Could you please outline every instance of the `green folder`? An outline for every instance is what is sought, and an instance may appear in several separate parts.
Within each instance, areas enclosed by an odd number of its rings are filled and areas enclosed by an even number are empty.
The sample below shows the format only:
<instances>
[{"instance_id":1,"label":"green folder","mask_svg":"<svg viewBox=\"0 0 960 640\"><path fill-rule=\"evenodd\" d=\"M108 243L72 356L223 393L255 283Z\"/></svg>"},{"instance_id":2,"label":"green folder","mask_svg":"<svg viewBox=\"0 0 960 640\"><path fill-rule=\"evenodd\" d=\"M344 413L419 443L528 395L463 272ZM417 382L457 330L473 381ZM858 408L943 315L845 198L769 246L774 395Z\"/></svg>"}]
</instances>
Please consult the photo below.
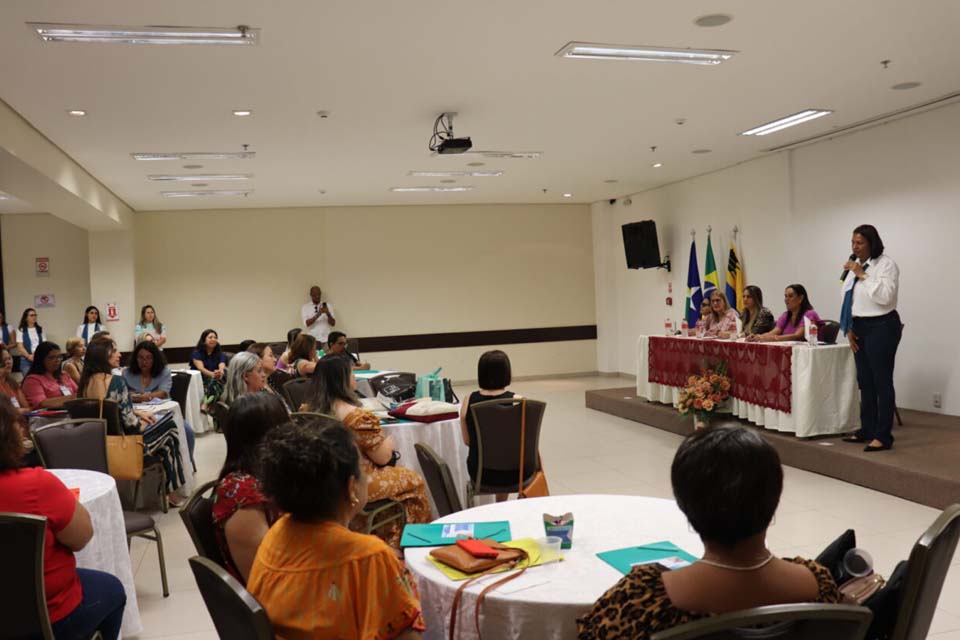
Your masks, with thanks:
<instances>
[{"instance_id":1,"label":"green folder","mask_svg":"<svg viewBox=\"0 0 960 640\"><path fill-rule=\"evenodd\" d=\"M681 549L669 541L660 541L643 545L596 553L598 557L625 575L631 572L633 565L652 562L671 557L678 557L689 562L695 562L697 558Z\"/></svg>"},{"instance_id":2,"label":"green folder","mask_svg":"<svg viewBox=\"0 0 960 640\"><path fill-rule=\"evenodd\" d=\"M459 523L407 524L404 528L400 544L401 548L412 547L446 546L455 544L458 537L488 538L498 542L506 542L512 539L509 521L494 521L492 522Z\"/></svg>"}]
</instances>

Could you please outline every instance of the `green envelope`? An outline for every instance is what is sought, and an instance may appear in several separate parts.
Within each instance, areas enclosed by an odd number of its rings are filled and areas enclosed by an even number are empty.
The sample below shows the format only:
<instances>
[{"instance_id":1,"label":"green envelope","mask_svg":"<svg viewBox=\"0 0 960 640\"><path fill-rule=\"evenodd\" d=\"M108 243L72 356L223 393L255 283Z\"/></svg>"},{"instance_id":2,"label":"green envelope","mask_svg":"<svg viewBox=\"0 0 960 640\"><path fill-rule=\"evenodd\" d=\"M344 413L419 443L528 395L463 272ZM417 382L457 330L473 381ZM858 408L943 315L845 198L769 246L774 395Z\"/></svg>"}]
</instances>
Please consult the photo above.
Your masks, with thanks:
<instances>
[{"instance_id":1,"label":"green envelope","mask_svg":"<svg viewBox=\"0 0 960 640\"><path fill-rule=\"evenodd\" d=\"M512 539L509 521L492 521L494 522L414 524L405 524L400 544L401 548L412 547L447 546L455 544L458 537L488 538L498 542L506 542Z\"/></svg>"},{"instance_id":2,"label":"green envelope","mask_svg":"<svg viewBox=\"0 0 960 640\"><path fill-rule=\"evenodd\" d=\"M671 557L678 557L689 562L695 562L697 558L681 549L669 541L659 541L637 546L597 553L598 557L626 576L630 572L633 565L640 563L648 563Z\"/></svg>"}]
</instances>

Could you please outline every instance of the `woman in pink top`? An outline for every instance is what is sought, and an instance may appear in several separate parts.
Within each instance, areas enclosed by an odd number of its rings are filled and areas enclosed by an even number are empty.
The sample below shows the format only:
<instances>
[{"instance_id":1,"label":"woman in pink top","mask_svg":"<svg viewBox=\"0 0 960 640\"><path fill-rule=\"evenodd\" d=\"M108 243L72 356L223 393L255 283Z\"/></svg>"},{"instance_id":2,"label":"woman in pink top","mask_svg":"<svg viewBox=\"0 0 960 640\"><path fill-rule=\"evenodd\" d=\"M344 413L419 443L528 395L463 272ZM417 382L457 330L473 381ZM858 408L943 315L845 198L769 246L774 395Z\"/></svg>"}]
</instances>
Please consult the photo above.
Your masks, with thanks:
<instances>
[{"instance_id":1,"label":"woman in pink top","mask_svg":"<svg viewBox=\"0 0 960 640\"><path fill-rule=\"evenodd\" d=\"M805 341L805 325L804 318L808 318L811 323L818 324L822 322L809 300L806 289L801 284L792 284L785 289L784 300L787 310L777 321L776 326L769 332L763 334L747 336L749 341Z\"/></svg>"},{"instance_id":2,"label":"woman in pink top","mask_svg":"<svg viewBox=\"0 0 960 640\"><path fill-rule=\"evenodd\" d=\"M53 342L43 341L34 352L34 359L28 372L22 383L22 388L27 400L32 408L61 408L66 401L74 399L77 393L77 384L61 368L63 356L59 346Z\"/></svg>"},{"instance_id":3,"label":"woman in pink top","mask_svg":"<svg viewBox=\"0 0 960 640\"><path fill-rule=\"evenodd\" d=\"M738 315L736 311L730 307L725 296L718 290L714 290L711 294L709 299L710 303L710 312L704 320L704 335L713 337L728 338L736 335L736 327Z\"/></svg>"}]
</instances>

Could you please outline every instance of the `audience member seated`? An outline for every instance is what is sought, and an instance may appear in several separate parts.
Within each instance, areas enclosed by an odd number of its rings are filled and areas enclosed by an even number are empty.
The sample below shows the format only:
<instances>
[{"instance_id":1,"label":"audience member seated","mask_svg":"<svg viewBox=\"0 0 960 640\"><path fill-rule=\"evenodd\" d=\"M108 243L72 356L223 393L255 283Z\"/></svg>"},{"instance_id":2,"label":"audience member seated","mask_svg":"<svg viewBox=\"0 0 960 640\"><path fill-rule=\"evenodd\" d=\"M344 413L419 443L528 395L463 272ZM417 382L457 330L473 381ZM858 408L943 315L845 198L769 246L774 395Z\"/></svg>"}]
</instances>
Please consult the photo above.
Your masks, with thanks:
<instances>
[{"instance_id":1,"label":"audience member seated","mask_svg":"<svg viewBox=\"0 0 960 640\"><path fill-rule=\"evenodd\" d=\"M289 356L293 343L302 331L300 328L295 328L288 331L287 336L287 341L286 350L281 354L279 354L277 368L282 371L289 372L289 367L290 363Z\"/></svg>"},{"instance_id":2,"label":"audience member seated","mask_svg":"<svg viewBox=\"0 0 960 640\"><path fill-rule=\"evenodd\" d=\"M743 335L748 336L767 333L775 327L775 322L772 312L763 305L763 296L760 288L750 284L743 291L743 301L744 311L742 315L742 325Z\"/></svg>"},{"instance_id":3,"label":"audience member seated","mask_svg":"<svg viewBox=\"0 0 960 640\"><path fill-rule=\"evenodd\" d=\"M278 361L270 345L263 343L255 343L246 350L260 358L264 373L266 377L267 383L266 389L276 394L283 399L283 395L280 384L279 377L275 375L278 370L277 367Z\"/></svg>"},{"instance_id":4,"label":"audience member seated","mask_svg":"<svg viewBox=\"0 0 960 640\"><path fill-rule=\"evenodd\" d=\"M86 344L83 338L73 337L67 340L65 344L66 356L62 364L63 370L75 382L79 384L82 373L86 348Z\"/></svg>"},{"instance_id":5,"label":"audience member seated","mask_svg":"<svg viewBox=\"0 0 960 640\"><path fill-rule=\"evenodd\" d=\"M622 638L646 639L655 633L702 617L762 606L804 602L837 603L841 596L828 570L812 561L798 557L790 559L778 559L766 548L766 531L775 513L781 495L783 476L781 464L775 449L754 431L740 426L720 426L695 432L684 440L673 459L671 474L674 497L694 530L701 536L705 550L702 559L687 567L671 571L656 563L636 567L597 601L591 611L578 619L579 639Z\"/></svg>"},{"instance_id":6,"label":"audience member seated","mask_svg":"<svg viewBox=\"0 0 960 640\"><path fill-rule=\"evenodd\" d=\"M347 348L348 342L347 336L343 332L337 331L332 331L329 335L328 342L324 357L333 356L345 356L350 358L352 366L356 370L368 370L371 368L369 362L361 362L356 354L349 352Z\"/></svg>"},{"instance_id":7,"label":"audience member seated","mask_svg":"<svg viewBox=\"0 0 960 640\"><path fill-rule=\"evenodd\" d=\"M20 414L28 413L31 409L19 383L13 375L13 357L6 346L0 346L0 395L7 398Z\"/></svg>"},{"instance_id":8,"label":"audience member seated","mask_svg":"<svg viewBox=\"0 0 960 640\"><path fill-rule=\"evenodd\" d=\"M184 482L182 456L179 447L176 422L172 418L155 425L156 419L152 414L135 410L125 378L111 372L118 368L121 355L114 342L107 337L91 341L88 347L81 385L81 397L109 400L118 404L121 425L125 434L143 434L144 455L157 455L162 461L167 478L168 501L179 507L182 501L175 491Z\"/></svg>"},{"instance_id":9,"label":"audience member seated","mask_svg":"<svg viewBox=\"0 0 960 640\"><path fill-rule=\"evenodd\" d=\"M700 304L700 313L699 318L695 325L691 329L691 335L695 335L698 337L703 337L706 333L706 324L712 312L711 303L709 297L705 297Z\"/></svg>"},{"instance_id":10,"label":"audience member seated","mask_svg":"<svg viewBox=\"0 0 960 640\"><path fill-rule=\"evenodd\" d=\"M74 399L77 393L78 386L62 369L62 354L58 345L47 341L39 343L34 352L34 359L22 384L22 389L27 401L33 409L60 409L66 401Z\"/></svg>"},{"instance_id":11,"label":"audience member seated","mask_svg":"<svg viewBox=\"0 0 960 640\"><path fill-rule=\"evenodd\" d=\"M288 355L289 367L288 371L294 378L301 377L307 377L313 374L318 359L317 350L317 339L308 333L302 332L296 338L291 347Z\"/></svg>"},{"instance_id":12,"label":"audience member seated","mask_svg":"<svg viewBox=\"0 0 960 640\"><path fill-rule=\"evenodd\" d=\"M340 425L329 426L287 424L266 434L261 463L264 490L285 514L266 534L256 555L247 588L264 607L278 638L328 640L348 638L418 640L425 627L414 580L389 547L376 537L350 531L348 527L368 500L368 487L354 434Z\"/></svg>"},{"instance_id":13,"label":"audience member seated","mask_svg":"<svg viewBox=\"0 0 960 640\"><path fill-rule=\"evenodd\" d=\"M256 340L246 339L239 342L239 351L248 351L249 347L256 343Z\"/></svg>"},{"instance_id":14,"label":"audience member seated","mask_svg":"<svg viewBox=\"0 0 960 640\"><path fill-rule=\"evenodd\" d=\"M206 411L209 407L217 401L222 393L226 369L226 357L222 352L217 333L214 329L206 329L202 333L195 349L190 356L190 368L201 372L203 380L205 395L203 399L202 410Z\"/></svg>"},{"instance_id":15,"label":"audience member seated","mask_svg":"<svg viewBox=\"0 0 960 640\"><path fill-rule=\"evenodd\" d=\"M221 401L229 406L241 396L248 393L256 393L266 388L266 377L260 358L249 351L244 351L236 354L232 357L227 369L226 381Z\"/></svg>"},{"instance_id":16,"label":"audience member seated","mask_svg":"<svg viewBox=\"0 0 960 640\"><path fill-rule=\"evenodd\" d=\"M81 339L86 346L93 338L93 336L102 330L103 326L101 322L99 309L95 306L91 305L85 309L83 323L79 325L76 331L76 337Z\"/></svg>"},{"instance_id":17,"label":"audience member seated","mask_svg":"<svg viewBox=\"0 0 960 640\"><path fill-rule=\"evenodd\" d=\"M27 375L33 363L35 351L44 340L42 327L38 323L38 315L35 309L28 308L23 311L18 328L16 340L18 340L21 354L20 365L21 374Z\"/></svg>"},{"instance_id":18,"label":"audience member seated","mask_svg":"<svg viewBox=\"0 0 960 640\"><path fill-rule=\"evenodd\" d=\"M144 305L141 309L140 320L134 329L134 339L136 343L146 340L150 340L161 349L167 341L166 329L164 324L158 318L154 308L150 305Z\"/></svg>"},{"instance_id":19,"label":"audience member seated","mask_svg":"<svg viewBox=\"0 0 960 640\"><path fill-rule=\"evenodd\" d=\"M514 398L516 394L506 389L511 383L511 366L509 358L506 353L500 350L493 350L483 353L478 362L478 384L480 389L471 393L462 405L460 417L462 440L468 448L467 467L471 479L475 482L479 465L479 448L476 427L472 413L469 409L470 405L485 401ZM519 468L517 472L485 471L483 478L484 484L499 485L507 485L517 483ZM497 494L495 499L499 502L504 501L508 498L508 494Z\"/></svg>"},{"instance_id":20,"label":"audience member seated","mask_svg":"<svg viewBox=\"0 0 960 640\"><path fill-rule=\"evenodd\" d=\"M1 310L0 313L0 345L5 347L12 352L13 350L17 350L19 346L17 339L17 332L15 328L6 322L5 315Z\"/></svg>"},{"instance_id":21,"label":"audience member seated","mask_svg":"<svg viewBox=\"0 0 960 640\"><path fill-rule=\"evenodd\" d=\"M410 469L395 466L398 455L395 451L393 437L383 435L378 416L360 407L361 403L355 392L356 382L349 362L343 358L333 358L319 361L312 379L309 410L334 416L355 433L362 453L361 464L365 477L369 478L369 499L373 502L388 498L403 504L407 523L430 523L432 516L424 479L416 472ZM401 532L400 526L389 526L378 529L378 534L393 547L398 548ZM359 521L354 524L359 528L363 523Z\"/></svg>"},{"instance_id":22,"label":"audience member seated","mask_svg":"<svg viewBox=\"0 0 960 640\"><path fill-rule=\"evenodd\" d=\"M89 638L98 630L106 640L116 640L119 636L126 597L122 584L115 576L103 572L77 568L74 553L83 549L92 538L94 531L90 516L74 495L57 477L40 467L19 468L24 453L22 435L18 422L19 417L5 397L0 399L0 511L38 515L47 519L44 543L43 565L46 603L55 638ZM32 584L10 585L14 588L33 588ZM15 549L4 549L8 553L16 553Z\"/></svg>"},{"instance_id":23,"label":"audience member seated","mask_svg":"<svg viewBox=\"0 0 960 640\"><path fill-rule=\"evenodd\" d=\"M271 430L289 420L288 412L275 396L268 394L248 394L238 398L231 405L224 428L227 452L213 495L213 507L212 516L218 543L228 571L242 583L246 583L256 553L262 539L279 514L271 502L264 497L258 477L259 459L258 449L265 435Z\"/></svg>"},{"instance_id":24,"label":"audience member seated","mask_svg":"<svg viewBox=\"0 0 960 640\"><path fill-rule=\"evenodd\" d=\"M725 295L718 290L714 290L709 296L710 312L706 317L703 326L705 336L724 338L728 338L736 335L738 312L730 307Z\"/></svg>"},{"instance_id":25,"label":"audience member seated","mask_svg":"<svg viewBox=\"0 0 960 640\"><path fill-rule=\"evenodd\" d=\"M784 300L787 310L778 319L774 328L766 333L750 336L750 340L765 342L770 341L802 341L806 337L804 318L808 318L811 323L818 324L821 320L809 300L806 289L801 284L792 284L785 289Z\"/></svg>"}]
</instances>

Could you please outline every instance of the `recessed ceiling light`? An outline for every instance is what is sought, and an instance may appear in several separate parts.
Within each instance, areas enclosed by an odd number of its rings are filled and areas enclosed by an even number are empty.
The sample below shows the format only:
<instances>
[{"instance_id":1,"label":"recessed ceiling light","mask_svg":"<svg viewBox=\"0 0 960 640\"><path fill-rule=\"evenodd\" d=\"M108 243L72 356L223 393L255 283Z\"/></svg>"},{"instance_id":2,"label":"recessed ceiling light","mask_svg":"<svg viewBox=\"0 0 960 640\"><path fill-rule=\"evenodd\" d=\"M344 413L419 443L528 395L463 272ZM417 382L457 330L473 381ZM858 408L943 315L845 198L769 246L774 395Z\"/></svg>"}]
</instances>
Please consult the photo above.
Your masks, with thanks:
<instances>
[{"instance_id":1,"label":"recessed ceiling light","mask_svg":"<svg viewBox=\"0 0 960 640\"><path fill-rule=\"evenodd\" d=\"M162 191L161 196L169 198L184 198L195 197L218 196L247 196L254 192L251 190L207 190L203 191Z\"/></svg>"},{"instance_id":2,"label":"recessed ceiling light","mask_svg":"<svg viewBox=\"0 0 960 640\"><path fill-rule=\"evenodd\" d=\"M256 156L256 152L245 152L178 152L156 153L132 153L131 155L135 160L142 161L183 160L220 160L251 159Z\"/></svg>"},{"instance_id":3,"label":"recessed ceiling light","mask_svg":"<svg viewBox=\"0 0 960 640\"><path fill-rule=\"evenodd\" d=\"M893 85L890 89L897 90L908 90L916 88L922 85L920 82L910 81Z\"/></svg>"},{"instance_id":4,"label":"recessed ceiling light","mask_svg":"<svg viewBox=\"0 0 960 640\"><path fill-rule=\"evenodd\" d=\"M574 195L571 193L564 193L561 195L565 198L570 198Z\"/></svg>"},{"instance_id":5,"label":"recessed ceiling light","mask_svg":"<svg viewBox=\"0 0 960 640\"><path fill-rule=\"evenodd\" d=\"M473 190L474 186L420 186L418 187L394 187L389 190L393 192L460 192Z\"/></svg>"},{"instance_id":6,"label":"recessed ceiling light","mask_svg":"<svg viewBox=\"0 0 960 640\"><path fill-rule=\"evenodd\" d=\"M67 110L68 115L79 117L86 116L87 112L84 110L77 109Z\"/></svg>"},{"instance_id":7,"label":"recessed ceiling light","mask_svg":"<svg viewBox=\"0 0 960 640\"><path fill-rule=\"evenodd\" d=\"M724 25L728 23L732 20L732 16L725 14L710 14L699 17L694 20L694 24L700 27L715 27Z\"/></svg>"},{"instance_id":8,"label":"recessed ceiling light","mask_svg":"<svg viewBox=\"0 0 960 640\"><path fill-rule=\"evenodd\" d=\"M439 182L446 184L452 184L456 182L456 180L454 179L443 179Z\"/></svg>"},{"instance_id":9,"label":"recessed ceiling light","mask_svg":"<svg viewBox=\"0 0 960 640\"><path fill-rule=\"evenodd\" d=\"M604 180L605 185L606 184L613 184L618 183L618 180L616 179L608 179Z\"/></svg>"},{"instance_id":10,"label":"recessed ceiling light","mask_svg":"<svg viewBox=\"0 0 960 640\"><path fill-rule=\"evenodd\" d=\"M330 114L330 112L325 110L319 110L321 111L317 111L317 114L320 118L325 119L329 118Z\"/></svg>"},{"instance_id":11,"label":"recessed ceiling light","mask_svg":"<svg viewBox=\"0 0 960 640\"><path fill-rule=\"evenodd\" d=\"M194 187L207 187L208 185L208 183L191 183L191 186Z\"/></svg>"},{"instance_id":12,"label":"recessed ceiling light","mask_svg":"<svg viewBox=\"0 0 960 640\"><path fill-rule=\"evenodd\" d=\"M258 43L259 30L242 26L229 29L211 28L154 26L137 27L123 26L105 26L27 22L28 26L45 42L123 43L132 44L195 44L218 45L254 45Z\"/></svg>"},{"instance_id":13,"label":"recessed ceiling light","mask_svg":"<svg viewBox=\"0 0 960 640\"><path fill-rule=\"evenodd\" d=\"M652 167L655 168L659 168L663 166L663 164L659 162L652 164Z\"/></svg>"},{"instance_id":14,"label":"recessed ceiling light","mask_svg":"<svg viewBox=\"0 0 960 640\"><path fill-rule=\"evenodd\" d=\"M712 152L712 150L703 148L704 149L696 149L691 152L694 154L707 154Z\"/></svg>"},{"instance_id":15,"label":"recessed ceiling light","mask_svg":"<svg viewBox=\"0 0 960 640\"><path fill-rule=\"evenodd\" d=\"M458 171L437 171L426 170L422 171L410 171L408 175L416 177L498 177L503 175L503 171L497 170Z\"/></svg>"},{"instance_id":16,"label":"recessed ceiling light","mask_svg":"<svg viewBox=\"0 0 960 640\"><path fill-rule=\"evenodd\" d=\"M658 62L672 62L703 65L718 65L734 56L738 52L729 50L687 49L673 49L660 47L606 44L577 42L570 42L558 51L555 56L570 58L580 58L614 60L628 60Z\"/></svg>"},{"instance_id":17,"label":"recessed ceiling light","mask_svg":"<svg viewBox=\"0 0 960 640\"><path fill-rule=\"evenodd\" d=\"M319 189L318 192L319 194L324 195L327 193L326 190L322 189Z\"/></svg>"},{"instance_id":18,"label":"recessed ceiling light","mask_svg":"<svg viewBox=\"0 0 960 640\"><path fill-rule=\"evenodd\" d=\"M165 175L148 175L147 179L153 181L172 181L177 182L206 181L245 181L252 178L253 174L196 174L174 175Z\"/></svg>"},{"instance_id":19,"label":"recessed ceiling light","mask_svg":"<svg viewBox=\"0 0 960 640\"><path fill-rule=\"evenodd\" d=\"M232 112L233 116L244 117L252 115L252 110L244 109L242 110L233 110Z\"/></svg>"},{"instance_id":20,"label":"recessed ceiling light","mask_svg":"<svg viewBox=\"0 0 960 640\"><path fill-rule=\"evenodd\" d=\"M466 166L474 167L478 167L485 166L485 162L471 162L466 164L468 165Z\"/></svg>"},{"instance_id":21,"label":"recessed ceiling light","mask_svg":"<svg viewBox=\"0 0 960 640\"><path fill-rule=\"evenodd\" d=\"M762 136L770 134L833 113L831 110L813 109L808 109L789 116L775 120L743 132L739 135L749 136L753 135Z\"/></svg>"},{"instance_id":22,"label":"recessed ceiling light","mask_svg":"<svg viewBox=\"0 0 960 640\"><path fill-rule=\"evenodd\" d=\"M187 165L183 165L183 168L186 169L192 170L199 169L203 168L203 165L197 164L189 164Z\"/></svg>"}]
</instances>

